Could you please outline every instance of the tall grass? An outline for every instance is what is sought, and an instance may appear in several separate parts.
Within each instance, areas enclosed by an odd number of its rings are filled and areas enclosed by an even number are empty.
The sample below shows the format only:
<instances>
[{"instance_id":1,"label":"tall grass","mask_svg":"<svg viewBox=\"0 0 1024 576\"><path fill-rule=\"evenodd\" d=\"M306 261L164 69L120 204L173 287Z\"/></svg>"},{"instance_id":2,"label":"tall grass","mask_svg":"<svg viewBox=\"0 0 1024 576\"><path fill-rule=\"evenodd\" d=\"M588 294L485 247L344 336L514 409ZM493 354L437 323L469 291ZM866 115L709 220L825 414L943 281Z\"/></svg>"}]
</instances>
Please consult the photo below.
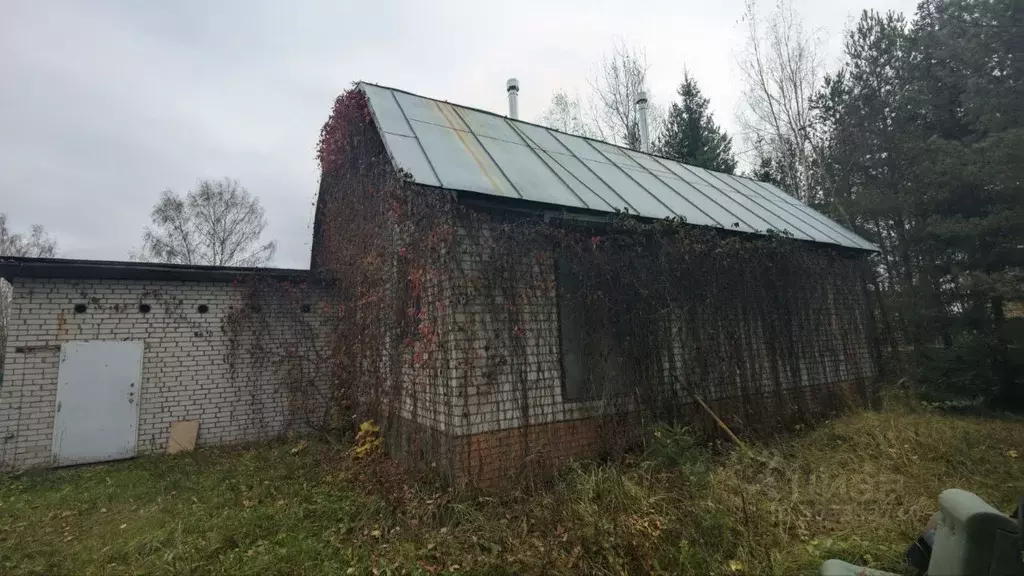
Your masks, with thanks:
<instances>
[{"instance_id":1,"label":"tall grass","mask_svg":"<svg viewBox=\"0 0 1024 576\"><path fill-rule=\"evenodd\" d=\"M145 458L113 464L0 478L0 573L97 574L261 574L468 573L491 574L812 574L823 559L836 557L898 572L903 571L901 554L935 509L939 491L952 486L975 491L995 506L1009 510L1024 490L1024 463L1012 455L1024 452L1024 421L947 415L907 405L897 410L855 413L785 439L757 444L745 452L696 444L685 429L659 428L647 453L608 463L574 463L552 480L499 492L452 492L431 481L414 482L385 461L355 462L340 447L317 442L262 444L239 450L206 450L186 456Z\"/></svg>"}]
</instances>

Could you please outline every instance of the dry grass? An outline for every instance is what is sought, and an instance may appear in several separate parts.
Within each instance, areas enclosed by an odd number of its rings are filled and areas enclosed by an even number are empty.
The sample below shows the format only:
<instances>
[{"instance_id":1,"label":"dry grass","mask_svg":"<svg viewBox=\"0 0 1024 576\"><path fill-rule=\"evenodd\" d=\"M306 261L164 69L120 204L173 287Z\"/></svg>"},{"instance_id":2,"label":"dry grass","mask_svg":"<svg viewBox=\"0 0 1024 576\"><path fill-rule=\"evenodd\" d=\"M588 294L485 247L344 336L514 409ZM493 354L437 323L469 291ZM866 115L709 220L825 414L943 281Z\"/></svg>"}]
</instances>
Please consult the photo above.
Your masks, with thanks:
<instances>
[{"instance_id":1,"label":"dry grass","mask_svg":"<svg viewBox=\"0 0 1024 576\"><path fill-rule=\"evenodd\" d=\"M937 494L946 488L957 487L973 491L998 508L1011 511L1024 491L1024 463L1016 456L1024 443L1024 421L1017 419L987 419L936 414L923 411L888 411L853 415L828 424L805 435L760 451L754 457L731 456L711 474L717 487L713 499L734 517L747 503L750 528L744 527L751 543L737 552L755 572L790 574L804 570L831 556L894 571L902 571L902 553L937 507Z\"/></svg>"},{"instance_id":2,"label":"dry grass","mask_svg":"<svg viewBox=\"0 0 1024 576\"><path fill-rule=\"evenodd\" d=\"M997 507L1009 510L1024 490L1024 463L1009 452L1024 453L1024 420L951 416L906 406L898 410L856 413L785 440L755 446L751 454L711 454L691 443L684 431L663 429L649 454L615 463L573 465L544 487L499 494L450 493L429 482L413 483L384 462L354 463L341 448L325 443L265 443L240 450L208 450L185 456L143 458L129 462L0 478L0 573L63 574L250 574L417 573L552 574L813 573L822 560L833 556L900 572L902 551L935 509L937 493L950 486L973 490Z\"/></svg>"}]
</instances>

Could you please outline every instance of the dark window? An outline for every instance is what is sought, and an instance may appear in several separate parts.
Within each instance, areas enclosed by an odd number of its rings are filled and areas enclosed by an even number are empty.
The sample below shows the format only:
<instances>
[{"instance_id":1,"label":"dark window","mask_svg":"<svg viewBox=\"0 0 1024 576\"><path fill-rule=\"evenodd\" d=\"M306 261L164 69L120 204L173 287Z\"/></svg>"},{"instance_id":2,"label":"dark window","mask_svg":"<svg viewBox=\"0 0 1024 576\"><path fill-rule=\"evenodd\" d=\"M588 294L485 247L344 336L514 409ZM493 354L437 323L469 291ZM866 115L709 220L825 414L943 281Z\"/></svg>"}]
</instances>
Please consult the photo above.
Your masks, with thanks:
<instances>
[{"instance_id":1,"label":"dark window","mask_svg":"<svg viewBox=\"0 0 1024 576\"><path fill-rule=\"evenodd\" d=\"M556 265L563 376L563 395L566 400L582 400L590 396L585 389L585 379L583 341L586 328L585 323L583 297L581 290L582 282L565 258L559 258Z\"/></svg>"},{"instance_id":2,"label":"dark window","mask_svg":"<svg viewBox=\"0 0 1024 576\"><path fill-rule=\"evenodd\" d=\"M422 322L423 315L421 300L421 294L422 286L420 272L412 271L408 271L407 265L402 267L403 271L407 273L405 301L407 312L411 320L410 325L415 335Z\"/></svg>"},{"instance_id":3,"label":"dark window","mask_svg":"<svg viewBox=\"0 0 1024 576\"><path fill-rule=\"evenodd\" d=\"M556 268L563 376L563 396L565 400L574 401L591 400L620 393L622 389L623 366L622 339L619 334L618 315L606 299L607 291L602 291L596 286L588 286L578 268L568 258L558 258Z\"/></svg>"}]
</instances>

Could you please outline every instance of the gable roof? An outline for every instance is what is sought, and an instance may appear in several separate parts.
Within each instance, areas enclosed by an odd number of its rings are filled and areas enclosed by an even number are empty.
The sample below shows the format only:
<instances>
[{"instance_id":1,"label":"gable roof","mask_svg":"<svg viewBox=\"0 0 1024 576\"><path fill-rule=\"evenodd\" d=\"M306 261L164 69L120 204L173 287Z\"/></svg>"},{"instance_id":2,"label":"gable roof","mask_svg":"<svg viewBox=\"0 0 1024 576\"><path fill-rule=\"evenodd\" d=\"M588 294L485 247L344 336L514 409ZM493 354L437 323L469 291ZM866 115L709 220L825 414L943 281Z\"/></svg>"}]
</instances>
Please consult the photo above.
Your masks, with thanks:
<instances>
[{"instance_id":1,"label":"gable roof","mask_svg":"<svg viewBox=\"0 0 1024 576\"><path fill-rule=\"evenodd\" d=\"M569 209L611 213L619 210L655 219L681 217L691 224L750 233L787 232L798 239L876 252L874 245L768 183L691 166L657 156L566 133L481 110L456 105L361 81L357 87L366 94L374 120L395 167L409 172L417 184L540 203Z\"/></svg>"}]
</instances>

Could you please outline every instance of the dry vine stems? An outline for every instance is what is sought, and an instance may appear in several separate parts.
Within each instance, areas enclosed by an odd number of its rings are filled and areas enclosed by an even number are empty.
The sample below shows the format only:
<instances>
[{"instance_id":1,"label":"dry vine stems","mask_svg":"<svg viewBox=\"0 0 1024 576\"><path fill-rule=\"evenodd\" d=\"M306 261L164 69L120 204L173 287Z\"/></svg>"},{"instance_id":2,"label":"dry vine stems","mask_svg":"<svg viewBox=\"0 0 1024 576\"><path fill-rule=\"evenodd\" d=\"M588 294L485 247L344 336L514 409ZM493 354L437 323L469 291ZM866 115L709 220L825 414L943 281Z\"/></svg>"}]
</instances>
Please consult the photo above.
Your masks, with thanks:
<instances>
[{"instance_id":1,"label":"dry vine stems","mask_svg":"<svg viewBox=\"0 0 1024 576\"><path fill-rule=\"evenodd\" d=\"M498 431L527 430L536 425L590 418L596 431L588 450L610 453L639 438L638 420L695 422L712 431L715 424L695 411L690 389L708 401L731 427L766 429L808 421L836 408L843 392L867 381L875 372L863 280L864 258L779 236L757 237L695 227L679 221L643 221L622 213L603 223L544 217L533 208L514 210L466 206L449 191L417 187L392 168L362 93L352 89L338 98L317 149L323 175L317 208L312 265L317 280L304 288L252 281L246 297L271 313L252 314L243 306L232 320L249 353L294 372L292 391L314 429L348 426L371 417L382 422L391 451L442 466L448 474L479 460L472 450L503 450L502 446L474 438L499 438ZM528 456L534 435L523 434L508 451ZM289 333L272 342L259 334L282 329ZM313 315L301 313L302 302L312 302Z\"/></svg>"}]
</instances>

